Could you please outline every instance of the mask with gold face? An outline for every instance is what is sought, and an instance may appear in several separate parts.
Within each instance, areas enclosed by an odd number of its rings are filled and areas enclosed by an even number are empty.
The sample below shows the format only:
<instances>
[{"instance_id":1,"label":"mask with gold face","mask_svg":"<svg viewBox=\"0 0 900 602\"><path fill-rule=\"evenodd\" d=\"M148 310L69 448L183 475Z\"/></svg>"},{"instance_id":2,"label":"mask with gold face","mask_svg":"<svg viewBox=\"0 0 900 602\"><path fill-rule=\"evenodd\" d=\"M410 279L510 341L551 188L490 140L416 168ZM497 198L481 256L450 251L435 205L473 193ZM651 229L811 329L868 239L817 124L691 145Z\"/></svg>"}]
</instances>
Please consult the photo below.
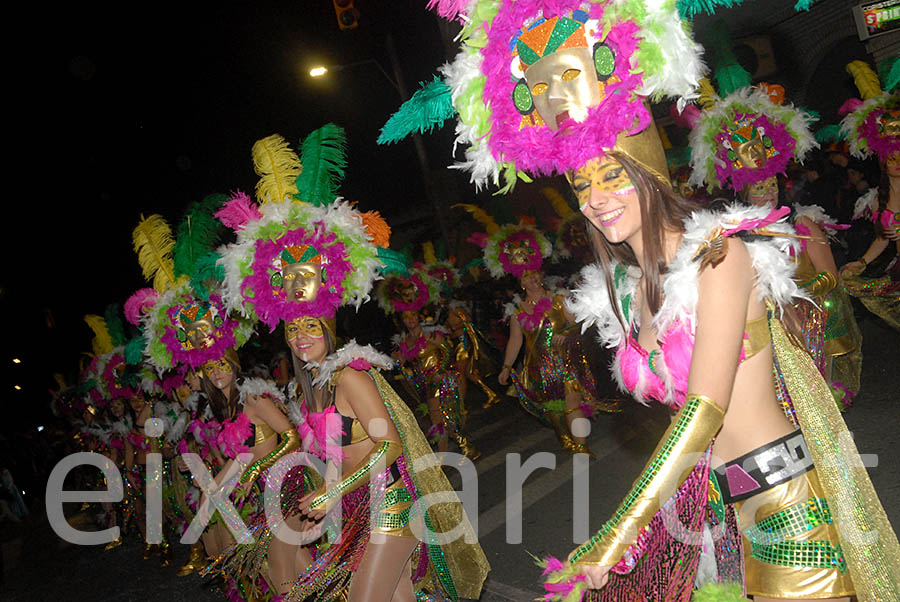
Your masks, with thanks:
<instances>
[{"instance_id":1,"label":"mask with gold face","mask_svg":"<svg viewBox=\"0 0 900 602\"><path fill-rule=\"evenodd\" d=\"M178 308L175 315L175 322L178 327L176 337L184 350L197 350L208 349L214 346L217 338L221 338L223 334L220 329L225 324L216 307L208 304L198 303Z\"/></svg>"},{"instance_id":2,"label":"mask with gold face","mask_svg":"<svg viewBox=\"0 0 900 602\"><path fill-rule=\"evenodd\" d=\"M211 378L216 371L223 374L229 374L233 373L233 368L230 362L225 358L221 358L217 360L210 360L203 363L202 367L204 374L207 378Z\"/></svg>"},{"instance_id":3,"label":"mask with gold face","mask_svg":"<svg viewBox=\"0 0 900 602\"><path fill-rule=\"evenodd\" d=\"M772 139L765 135L765 129L756 125L757 116L744 116L728 127L728 137L723 141L728 159L733 165L735 169L759 169L764 167L769 157L777 153L773 146Z\"/></svg>"},{"instance_id":4,"label":"mask with gold face","mask_svg":"<svg viewBox=\"0 0 900 602\"><path fill-rule=\"evenodd\" d=\"M321 319L309 317L301 317L285 323L285 338L288 342L302 335L312 338L319 339L324 337L325 324Z\"/></svg>"},{"instance_id":5,"label":"mask with gold face","mask_svg":"<svg viewBox=\"0 0 900 602\"><path fill-rule=\"evenodd\" d=\"M323 264L323 256L316 247L310 244L291 246L286 247L275 261L276 269L272 276L272 285L283 288L287 302L312 302L316 300L326 277L326 270Z\"/></svg>"}]
</instances>

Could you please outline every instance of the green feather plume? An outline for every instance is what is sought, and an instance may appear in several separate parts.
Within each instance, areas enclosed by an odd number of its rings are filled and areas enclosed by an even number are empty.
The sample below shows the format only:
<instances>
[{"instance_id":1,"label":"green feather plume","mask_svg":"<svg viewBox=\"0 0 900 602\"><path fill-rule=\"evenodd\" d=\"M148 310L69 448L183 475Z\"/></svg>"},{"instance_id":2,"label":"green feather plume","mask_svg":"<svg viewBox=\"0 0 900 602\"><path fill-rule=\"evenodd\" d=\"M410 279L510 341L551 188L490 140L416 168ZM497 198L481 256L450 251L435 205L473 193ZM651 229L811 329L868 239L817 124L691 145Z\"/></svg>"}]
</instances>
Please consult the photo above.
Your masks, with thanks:
<instances>
[{"instance_id":1,"label":"green feather plume","mask_svg":"<svg viewBox=\"0 0 900 602\"><path fill-rule=\"evenodd\" d=\"M185 215L176 233L176 243L173 251L175 276L189 276L193 273L195 264L214 249L217 245L224 226L214 215L230 197L223 194L212 194L197 202L191 203L186 210Z\"/></svg>"},{"instance_id":2,"label":"green feather plume","mask_svg":"<svg viewBox=\"0 0 900 602\"><path fill-rule=\"evenodd\" d=\"M125 344L125 350L124 354L125 360L128 365L138 365L143 361L143 357L146 341L141 335L133 338L126 343Z\"/></svg>"},{"instance_id":3,"label":"green feather plume","mask_svg":"<svg viewBox=\"0 0 900 602\"><path fill-rule=\"evenodd\" d=\"M733 51L733 43L729 29L725 21L720 19L712 24L707 32L704 45L712 55L712 63L713 71L719 93L723 98L738 89L752 84L751 75L740 65Z\"/></svg>"},{"instance_id":4,"label":"green feather plume","mask_svg":"<svg viewBox=\"0 0 900 602\"><path fill-rule=\"evenodd\" d=\"M118 346L124 345L126 340L125 328L121 318L121 307L117 304L111 304L106 307L105 316L106 327L113 345Z\"/></svg>"},{"instance_id":5,"label":"green feather plume","mask_svg":"<svg viewBox=\"0 0 900 602\"><path fill-rule=\"evenodd\" d=\"M729 8L741 5L743 0L679 0L677 3L677 9L680 16L684 19L692 20L698 14L702 12L710 15L714 14L716 9L720 7Z\"/></svg>"},{"instance_id":6,"label":"green feather plume","mask_svg":"<svg viewBox=\"0 0 900 602\"><path fill-rule=\"evenodd\" d=\"M210 283L215 282L223 282L225 277L224 266L218 264L219 254L215 251L211 251L196 261L190 276L191 287L195 295L203 301L208 301L211 292L209 288Z\"/></svg>"},{"instance_id":7,"label":"green feather plume","mask_svg":"<svg viewBox=\"0 0 900 602\"><path fill-rule=\"evenodd\" d=\"M397 274L403 276L408 276L409 272L408 267L410 262L405 254L388 248L378 248L378 258L385 266L382 270L382 274Z\"/></svg>"},{"instance_id":8,"label":"green feather plume","mask_svg":"<svg viewBox=\"0 0 900 602\"><path fill-rule=\"evenodd\" d=\"M711 583L706 584L698 590L694 591L691 598L691 602L746 602L747 598L743 594L741 585L736 583Z\"/></svg>"},{"instance_id":9,"label":"green feather plume","mask_svg":"<svg viewBox=\"0 0 900 602\"><path fill-rule=\"evenodd\" d=\"M883 84L884 90L891 91L900 83L900 54L886 59L878 63L877 68L880 78Z\"/></svg>"},{"instance_id":10,"label":"green feather plume","mask_svg":"<svg viewBox=\"0 0 900 602\"><path fill-rule=\"evenodd\" d=\"M317 206L324 206L334 201L340 184L343 179L347 163L346 156L346 134L342 128L334 124L328 124L314 131L303 140L300 150L302 169L295 181L297 190L296 199Z\"/></svg>"},{"instance_id":11,"label":"green feather plume","mask_svg":"<svg viewBox=\"0 0 900 602\"><path fill-rule=\"evenodd\" d=\"M815 0L798 0L794 6L795 11L808 11L811 7Z\"/></svg>"},{"instance_id":12,"label":"green feather plume","mask_svg":"<svg viewBox=\"0 0 900 602\"><path fill-rule=\"evenodd\" d=\"M840 142L843 138L841 130L840 124L835 124L831 125L825 126L815 132L815 138L820 144L824 144Z\"/></svg>"},{"instance_id":13,"label":"green feather plume","mask_svg":"<svg viewBox=\"0 0 900 602\"><path fill-rule=\"evenodd\" d=\"M456 111L452 103L451 88L436 75L432 82L420 82L420 89L415 92L411 98L402 104L399 110L392 115L383 127L377 142L381 144L388 144L398 142L415 132L422 133L429 133L436 127L440 128L447 119L455 117Z\"/></svg>"}]
</instances>

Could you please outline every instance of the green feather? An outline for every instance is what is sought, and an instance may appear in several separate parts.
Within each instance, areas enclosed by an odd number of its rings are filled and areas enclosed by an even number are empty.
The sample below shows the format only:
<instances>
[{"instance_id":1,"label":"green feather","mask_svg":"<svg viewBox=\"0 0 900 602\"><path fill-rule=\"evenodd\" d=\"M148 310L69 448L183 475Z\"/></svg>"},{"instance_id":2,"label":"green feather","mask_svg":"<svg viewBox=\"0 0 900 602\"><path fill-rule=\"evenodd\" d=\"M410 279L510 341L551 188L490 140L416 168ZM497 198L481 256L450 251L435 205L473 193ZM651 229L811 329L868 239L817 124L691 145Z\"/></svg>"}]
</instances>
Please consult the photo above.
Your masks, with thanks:
<instances>
[{"instance_id":1,"label":"green feather","mask_svg":"<svg viewBox=\"0 0 900 602\"><path fill-rule=\"evenodd\" d=\"M823 144L840 142L843 139L841 133L841 128L839 124L834 124L832 125L824 126L815 132L815 137L818 142Z\"/></svg>"},{"instance_id":2,"label":"green feather","mask_svg":"<svg viewBox=\"0 0 900 602\"><path fill-rule=\"evenodd\" d=\"M808 11L811 7L815 0L798 0L794 7L795 11Z\"/></svg>"},{"instance_id":3,"label":"green feather","mask_svg":"<svg viewBox=\"0 0 900 602\"><path fill-rule=\"evenodd\" d=\"M720 7L730 8L734 6L738 6L742 4L742 0L679 0L677 3L677 9L681 18L692 20L698 14L702 12L710 15L714 14L716 9Z\"/></svg>"},{"instance_id":4,"label":"green feather","mask_svg":"<svg viewBox=\"0 0 900 602\"><path fill-rule=\"evenodd\" d=\"M85 394L89 391L97 386L97 378L89 378L76 386L74 390L77 395L80 396Z\"/></svg>"},{"instance_id":5,"label":"green feather","mask_svg":"<svg viewBox=\"0 0 900 602\"><path fill-rule=\"evenodd\" d=\"M400 252L387 248L378 248L378 259L386 266L381 270L383 274L397 274L403 276L408 276L410 263L407 256Z\"/></svg>"},{"instance_id":6,"label":"green feather","mask_svg":"<svg viewBox=\"0 0 900 602\"><path fill-rule=\"evenodd\" d=\"M422 133L429 133L436 127L440 128L446 120L455 116L457 112L453 106L450 87L435 75L433 81L426 83L420 83L420 89L415 92L412 97L401 105L400 109L392 115L383 127L377 142L381 144L388 144L398 142L415 132Z\"/></svg>"},{"instance_id":7,"label":"green feather","mask_svg":"<svg viewBox=\"0 0 900 602\"><path fill-rule=\"evenodd\" d=\"M877 67L880 79L884 85L884 90L891 92L900 82L900 55L885 59L878 63Z\"/></svg>"},{"instance_id":8,"label":"green feather","mask_svg":"<svg viewBox=\"0 0 900 602\"><path fill-rule=\"evenodd\" d=\"M144 338L139 336L128 341L125 345L125 352L124 354L126 363L130 365L139 365L143 360L143 356L146 342Z\"/></svg>"},{"instance_id":9,"label":"green feather","mask_svg":"<svg viewBox=\"0 0 900 602\"><path fill-rule=\"evenodd\" d=\"M706 584L698 590L694 591L691 598L691 602L746 602L747 598L743 594L741 585L737 583L713 583L711 582Z\"/></svg>"},{"instance_id":10,"label":"green feather","mask_svg":"<svg viewBox=\"0 0 900 602\"><path fill-rule=\"evenodd\" d=\"M124 344L126 339L124 325L121 318L121 307L117 304L111 304L107 306L105 313L105 319L108 332L114 346L120 346Z\"/></svg>"},{"instance_id":11,"label":"green feather","mask_svg":"<svg viewBox=\"0 0 900 602\"><path fill-rule=\"evenodd\" d=\"M751 75L740 65L733 51L733 43L729 29L724 20L719 19L710 26L707 31L704 44L711 56L711 63L719 94L723 98L738 89L752 84Z\"/></svg>"},{"instance_id":12,"label":"green feather","mask_svg":"<svg viewBox=\"0 0 900 602\"><path fill-rule=\"evenodd\" d=\"M322 206L332 203L337 195L337 190L344 176L346 165L346 134L342 128L334 124L327 124L308 135L303 141L300 149L302 169L295 182L298 191L294 198L318 206Z\"/></svg>"},{"instance_id":13,"label":"green feather","mask_svg":"<svg viewBox=\"0 0 900 602\"><path fill-rule=\"evenodd\" d=\"M224 270L224 266L216 264L219 258L219 254L215 251L210 251L195 262L193 271L190 275L191 282L191 286L196 296L204 301L208 300L210 295L209 284L212 282L223 282L225 277Z\"/></svg>"},{"instance_id":14,"label":"green feather","mask_svg":"<svg viewBox=\"0 0 900 602\"><path fill-rule=\"evenodd\" d=\"M229 198L225 194L212 194L197 202L191 203L188 207L176 234L176 242L173 252L175 277L190 276L194 270L194 265L216 247L219 237L223 230L223 224L213 216Z\"/></svg>"}]
</instances>

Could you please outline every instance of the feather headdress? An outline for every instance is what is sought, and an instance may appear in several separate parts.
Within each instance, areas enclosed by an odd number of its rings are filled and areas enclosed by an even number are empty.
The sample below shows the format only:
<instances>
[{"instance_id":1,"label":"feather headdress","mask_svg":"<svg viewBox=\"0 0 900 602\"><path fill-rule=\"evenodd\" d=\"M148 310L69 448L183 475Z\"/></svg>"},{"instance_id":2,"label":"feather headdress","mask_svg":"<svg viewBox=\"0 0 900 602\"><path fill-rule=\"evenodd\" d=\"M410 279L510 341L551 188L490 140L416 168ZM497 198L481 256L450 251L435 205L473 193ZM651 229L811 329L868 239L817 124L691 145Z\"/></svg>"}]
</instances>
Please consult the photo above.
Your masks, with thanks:
<instances>
[{"instance_id":1,"label":"feather headdress","mask_svg":"<svg viewBox=\"0 0 900 602\"><path fill-rule=\"evenodd\" d=\"M252 204L243 193L236 193L216 215L224 224L235 230L237 242L221 248L221 264L225 272L223 297L226 307L252 319L259 319L273 329L282 320L290 320L303 316L332 318L338 306L346 304L358 306L365 301L384 263L380 259L389 241L390 229L377 212L360 213L351 203L335 196L346 167L346 143L344 131L331 123L309 134L302 144L302 168L298 157L297 169L281 171L281 190L291 189L284 202ZM312 261L321 267L323 284L313 300L288 299L284 283L285 265ZM255 144L254 159L260 151L256 146L267 148L275 146L285 153L286 144L281 136L273 135ZM293 173L293 182L285 183L285 173Z\"/></svg>"},{"instance_id":2,"label":"feather headdress","mask_svg":"<svg viewBox=\"0 0 900 602\"><path fill-rule=\"evenodd\" d=\"M271 202L281 202L297 193L296 179L302 170L300 159L283 137L278 134L274 134L256 142L251 149L252 159L255 172L260 178L256 185L256 194L257 202L261 205Z\"/></svg>"},{"instance_id":3,"label":"feather headdress","mask_svg":"<svg viewBox=\"0 0 900 602\"><path fill-rule=\"evenodd\" d=\"M174 264L171 253L176 245L170 228L161 215L155 214L145 218L141 216L140 222L133 232L133 246L145 279L152 283L153 287L158 293L175 284Z\"/></svg>"},{"instance_id":4,"label":"feather headdress","mask_svg":"<svg viewBox=\"0 0 900 602\"><path fill-rule=\"evenodd\" d=\"M853 61L846 66L847 72L852 75L863 101L857 101L841 122L840 135L847 141L851 154L860 159L865 159L874 154L881 163L900 152L900 94L896 91L882 91L878 76L867 63L860 61Z\"/></svg>"},{"instance_id":5,"label":"feather headdress","mask_svg":"<svg viewBox=\"0 0 900 602\"><path fill-rule=\"evenodd\" d=\"M484 264L494 278L501 278L509 274L519 278L527 271L540 270L544 259L552 254L552 245L543 233L533 225L523 220L518 223L498 226L492 217L483 210L471 205L460 204L453 207L461 207L473 214L479 222L485 225L489 233L470 236L469 241L482 247Z\"/></svg>"},{"instance_id":6,"label":"feather headdress","mask_svg":"<svg viewBox=\"0 0 900 602\"><path fill-rule=\"evenodd\" d=\"M613 0L472 0L468 2L441 1L430 3L442 16L462 21L461 48L454 61L439 68L445 88L431 81L421 92L433 91L437 107L445 107L447 88L458 118L454 148L462 145L466 158L453 166L469 172L476 188L503 182L502 192L513 187L517 178L528 179L528 175L549 175L574 169L616 147L620 134L626 137L645 131L656 133L644 100L668 96L679 98L680 107L693 97L703 69L699 49L676 13L674 3L662 0L638 0L632 3ZM558 131L551 130L535 110L530 90L523 76L524 66L561 48L573 47L577 36L579 45L592 50L602 86L602 99L581 122L571 121ZM434 105L414 96L385 127L381 142L396 142L399 130L415 128L424 132L439 120L423 116L419 121L408 116L412 111L434 112ZM396 120L425 126L397 127ZM542 38L530 46L520 40L534 37ZM547 35L555 41L545 44Z\"/></svg>"}]
</instances>

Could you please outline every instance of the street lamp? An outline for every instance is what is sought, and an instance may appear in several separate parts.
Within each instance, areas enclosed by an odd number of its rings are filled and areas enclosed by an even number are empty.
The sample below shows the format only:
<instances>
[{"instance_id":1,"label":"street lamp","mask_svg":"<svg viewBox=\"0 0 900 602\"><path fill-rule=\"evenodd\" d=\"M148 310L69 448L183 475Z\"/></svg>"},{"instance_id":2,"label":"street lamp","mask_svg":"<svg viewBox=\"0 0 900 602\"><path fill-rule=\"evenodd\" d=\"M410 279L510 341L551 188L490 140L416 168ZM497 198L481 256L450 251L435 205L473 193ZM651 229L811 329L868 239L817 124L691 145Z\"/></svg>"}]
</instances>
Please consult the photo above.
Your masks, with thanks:
<instances>
[{"instance_id":1,"label":"street lamp","mask_svg":"<svg viewBox=\"0 0 900 602\"><path fill-rule=\"evenodd\" d=\"M15 364L20 364L21 362L22 361L18 358L13 358L12 361Z\"/></svg>"},{"instance_id":2,"label":"street lamp","mask_svg":"<svg viewBox=\"0 0 900 602\"><path fill-rule=\"evenodd\" d=\"M322 77L328 72L328 68L324 66L317 66L310 69L309 74L312 77Z\"/></svg>"}]
</instances>

